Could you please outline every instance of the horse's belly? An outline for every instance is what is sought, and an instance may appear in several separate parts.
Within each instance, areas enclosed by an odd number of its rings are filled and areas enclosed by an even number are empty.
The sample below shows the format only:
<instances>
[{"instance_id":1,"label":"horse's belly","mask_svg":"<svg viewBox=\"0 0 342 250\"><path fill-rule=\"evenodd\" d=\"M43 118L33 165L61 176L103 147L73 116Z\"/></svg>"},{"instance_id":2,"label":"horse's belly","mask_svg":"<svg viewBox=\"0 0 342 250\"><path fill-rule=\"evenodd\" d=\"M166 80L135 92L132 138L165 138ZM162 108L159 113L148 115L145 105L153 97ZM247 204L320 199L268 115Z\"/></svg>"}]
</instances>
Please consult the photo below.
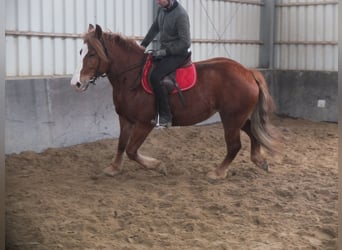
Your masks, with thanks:
<instances>
[{"instance_id":1,"label":"horse's belly","mask_svg":"<svg viewBox=\"0 0 342 250\"><path fill-rule=\"evenodd\" d=\"M218 111L215 109L211 109L207 107L206 109L195 109L197 110L191 109L189 110L185 109L181 112L179 112L179 110L175 112L173 112L173 125L176 126L185 126L194 125L198 123L202 122L208 119L214 115Z\"/></svg>"}]
</instances>

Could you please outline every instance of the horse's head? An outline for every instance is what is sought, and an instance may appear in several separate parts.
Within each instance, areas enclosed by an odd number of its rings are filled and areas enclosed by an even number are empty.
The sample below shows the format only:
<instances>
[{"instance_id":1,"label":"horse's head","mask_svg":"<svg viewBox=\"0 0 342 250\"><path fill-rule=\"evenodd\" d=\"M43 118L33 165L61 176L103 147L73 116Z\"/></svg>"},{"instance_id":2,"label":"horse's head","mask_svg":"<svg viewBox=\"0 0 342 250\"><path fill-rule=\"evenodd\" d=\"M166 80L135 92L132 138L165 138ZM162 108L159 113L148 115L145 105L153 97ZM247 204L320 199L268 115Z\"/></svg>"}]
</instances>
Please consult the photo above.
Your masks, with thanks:
<instances>
[{"instance_id":1,"label":"horse's head","mask_svg":"<svg viewBox=\"0 0 342 250\"><path fill-rule=\"evenodd\" d=\"M107 50L103 38L103 33L101 27L98 25L94 26L90 24L87 32L84 36L84 43L82 48L80 51L80 61L78 67L77 67L71 80L71 84L76 90L80 91L85 91L88 87L90 83L94 83L97 77L104 75L107 71L108 65L108 59Z\"/></svg>"}]
</instances>

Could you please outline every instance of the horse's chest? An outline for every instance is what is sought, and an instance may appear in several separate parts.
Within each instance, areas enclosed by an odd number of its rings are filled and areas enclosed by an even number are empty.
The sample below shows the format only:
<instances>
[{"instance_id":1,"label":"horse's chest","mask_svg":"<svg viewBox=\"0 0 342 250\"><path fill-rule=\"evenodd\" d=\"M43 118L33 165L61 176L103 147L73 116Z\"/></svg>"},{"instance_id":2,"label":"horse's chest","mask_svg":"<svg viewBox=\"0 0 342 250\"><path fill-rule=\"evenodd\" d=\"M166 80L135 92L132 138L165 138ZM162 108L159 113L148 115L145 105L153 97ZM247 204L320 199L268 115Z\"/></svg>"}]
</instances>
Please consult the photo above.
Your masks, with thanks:
<instances>
[{"instance_id":1,"label":"horse's chest","mask_svg":"<svg viewBox=\"0 0 342 250\"><path fill-rule=\"evenodd\" d=\"M116 93L114 97L114 102L116 113L121 116L125 116L126 113L127 115L127 109L130 105L129 106L129 101L127 100L127 96L125 99L125 95L118 93Z\"/></svg>"}]
</instances>

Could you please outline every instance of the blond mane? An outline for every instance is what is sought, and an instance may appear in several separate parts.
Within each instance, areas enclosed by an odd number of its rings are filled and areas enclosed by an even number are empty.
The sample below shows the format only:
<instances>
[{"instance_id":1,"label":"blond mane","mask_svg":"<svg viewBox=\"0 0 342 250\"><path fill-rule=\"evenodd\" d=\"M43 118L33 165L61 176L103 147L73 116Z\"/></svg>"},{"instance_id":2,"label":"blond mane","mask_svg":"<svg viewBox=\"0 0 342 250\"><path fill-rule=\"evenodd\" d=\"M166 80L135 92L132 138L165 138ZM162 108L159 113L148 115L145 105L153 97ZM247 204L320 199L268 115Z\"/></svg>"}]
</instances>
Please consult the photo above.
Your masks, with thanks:
<instances>
[{"instance_id":1,"label":"blond mane","mask_svg":"<svg viewBox=\"0 0 342 250\"><path fill-rule=\"evenodd\" d=\"M92 32L85 33L83 37L85 43L86 43L94 49L101 59L101 60L108 61L107 54L106 56L104 48L103 46L99 40L97 39L94 31L90 31Z\"/></svg>"},{"instance_id":2,"label":"blond mane","mask_svg":"<svg viewBox=\"0 0 342 250\"><path fill-rule=\"evenodd\" d=\"M103 32L103 38L106 42L107 46L114 46L114 45L118 46L122 49L131 52L140 52L144 51L144 48L138 45L134 39L125 37L122 35L117 33L107 32ZM85 33L83 37L84 41L94 48L97 53L101 58L103 60L108 60L103 48L103 46L99 40L96 36L94 31L90 31L92 32Z\"/></svg>"}]
</instances>

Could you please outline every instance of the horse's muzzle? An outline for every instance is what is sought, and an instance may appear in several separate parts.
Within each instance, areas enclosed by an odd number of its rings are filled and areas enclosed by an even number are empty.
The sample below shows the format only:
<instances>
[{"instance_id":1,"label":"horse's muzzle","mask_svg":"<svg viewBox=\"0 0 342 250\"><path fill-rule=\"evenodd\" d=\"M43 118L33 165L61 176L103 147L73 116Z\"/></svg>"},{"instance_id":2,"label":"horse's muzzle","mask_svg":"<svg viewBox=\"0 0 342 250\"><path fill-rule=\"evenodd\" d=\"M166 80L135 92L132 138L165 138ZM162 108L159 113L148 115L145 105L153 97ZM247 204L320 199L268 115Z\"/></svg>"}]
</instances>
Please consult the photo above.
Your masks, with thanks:
<instances>
[{"instance_id":1,"label":"horse's muzzle","mask_svg":"<svg viewBox=\"0 0 342 250\"><path fill-rule=\"evenodd\" d=\"M76 91L81 92L86 91L89 86L89 82L83 84L80 82L76 82L76 84L71 84L75 89Z\"/></svg>"}]
</instances>

